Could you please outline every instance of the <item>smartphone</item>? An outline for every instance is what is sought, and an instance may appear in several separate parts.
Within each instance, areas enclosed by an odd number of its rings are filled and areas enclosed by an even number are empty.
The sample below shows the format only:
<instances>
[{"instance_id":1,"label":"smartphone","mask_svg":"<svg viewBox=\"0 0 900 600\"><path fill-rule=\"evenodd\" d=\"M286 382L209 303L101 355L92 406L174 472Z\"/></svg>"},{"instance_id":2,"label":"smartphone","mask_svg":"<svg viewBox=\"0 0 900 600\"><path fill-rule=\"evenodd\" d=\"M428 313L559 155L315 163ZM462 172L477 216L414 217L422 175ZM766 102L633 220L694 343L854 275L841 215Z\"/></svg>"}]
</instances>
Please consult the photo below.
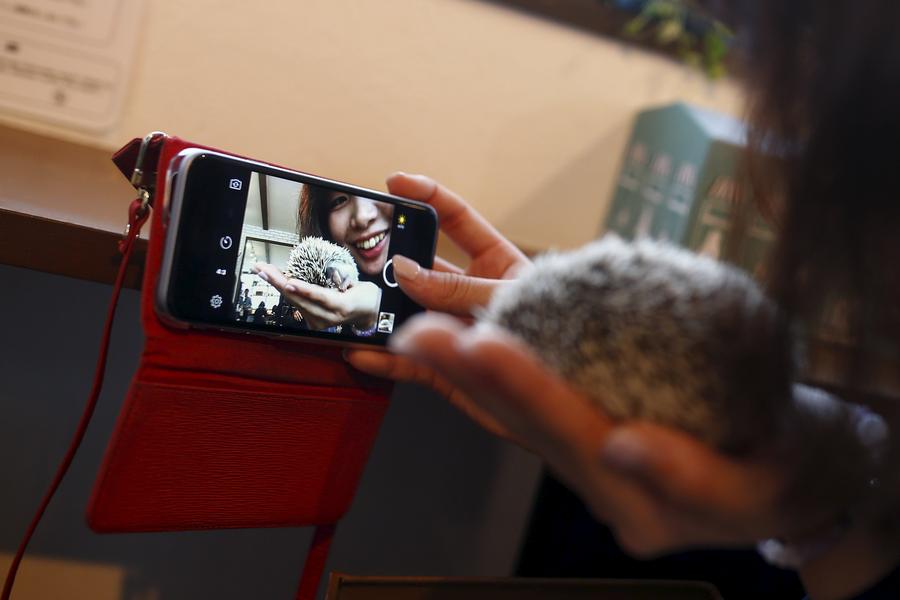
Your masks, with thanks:
<instances>
[{"instance_id":1,"label":"smartphone","mask_svg":"<svg viewBox=\"0 0 900 600\"><path fill-rule=\"evenodd\" d=\"M399 253L430 269L433 263L438 229L437 213L426 204L327 179L203 149L186 149L173 159L168 172L164 208L167 220L165 247L157 294L157 309L164 319L175 325L300 338L353 345L384 345L390 335L410 316L423 310L401 291L393 275L392 257ZM324 298L353 299L360 308L350 322L335 321L327 306L290 294L283 294L256 271L260 262L271 266L310 285L320 286Z\"/></svg>"}]
</instances>

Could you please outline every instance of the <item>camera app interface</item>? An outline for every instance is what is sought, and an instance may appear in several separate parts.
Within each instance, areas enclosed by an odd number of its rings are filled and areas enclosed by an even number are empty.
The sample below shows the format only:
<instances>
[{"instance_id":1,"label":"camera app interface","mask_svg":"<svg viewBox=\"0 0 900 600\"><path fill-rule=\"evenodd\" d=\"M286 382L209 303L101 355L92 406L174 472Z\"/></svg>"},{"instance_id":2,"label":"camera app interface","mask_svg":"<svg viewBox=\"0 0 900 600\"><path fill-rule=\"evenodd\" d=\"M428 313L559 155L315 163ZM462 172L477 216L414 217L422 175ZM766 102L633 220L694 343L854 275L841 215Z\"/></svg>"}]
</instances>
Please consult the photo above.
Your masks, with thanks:
<instances>
[{"instance_id":1,"label":"camera app interface","mask_svg":"<svg viewBox=\"0 0 900 600\"><path fill-rule=\"evenodd\" d=\"M398 308L396 300L383 292L395 285L390 268L389 252L395 221L395 205L322 187L290 181L254 172L251 176L235 271L240 274L234 306L234 319L281 328L295 328L352 336L371 336L377 333L390 334L393 330Z\"/></svg>"},{"instance_id":2,"label":"camera app interface","mask_svg":"<svg viewBox=\"0 0 900 600\"><path fill-rule=\"evenodd\" d=\"M433 246L434 221L430 212L416 206L397 205L325 185L306 183L246 169L228 168L229 164L197 164L193 166L185 190L185 219L180 229L208 239L202 245L214 247L214 253L195 252L190 260L180 259L181 271L201 274L201 286L194 285L189 302L194 307L201 306L201 320L229 323L237 327L381 344L407 317L421 309L400 291L393 275L392 256L399 253L429 265Z\"/></svg>"}]
</instances>

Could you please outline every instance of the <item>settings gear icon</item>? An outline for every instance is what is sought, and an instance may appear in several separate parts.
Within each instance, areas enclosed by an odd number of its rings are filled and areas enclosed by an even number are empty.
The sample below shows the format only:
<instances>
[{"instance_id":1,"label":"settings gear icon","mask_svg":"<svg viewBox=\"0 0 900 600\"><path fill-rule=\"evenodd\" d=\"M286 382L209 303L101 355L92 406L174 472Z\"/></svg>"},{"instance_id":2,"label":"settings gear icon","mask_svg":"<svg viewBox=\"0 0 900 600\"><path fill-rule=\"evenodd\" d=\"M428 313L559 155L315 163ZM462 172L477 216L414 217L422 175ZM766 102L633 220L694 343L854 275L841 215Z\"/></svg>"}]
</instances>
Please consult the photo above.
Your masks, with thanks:
<instances>
[{"instance_id":1,"label":"settings gear icon","mask_svg":"<svg viewBox=\"0 0 900 600\"><path fill-rule=\"evenodd\" d=\"M223 299L220 295L216 294L210 298L210 306L215 309L217 309L221 307L223 303Z\"/></svg>"}]
</instances>

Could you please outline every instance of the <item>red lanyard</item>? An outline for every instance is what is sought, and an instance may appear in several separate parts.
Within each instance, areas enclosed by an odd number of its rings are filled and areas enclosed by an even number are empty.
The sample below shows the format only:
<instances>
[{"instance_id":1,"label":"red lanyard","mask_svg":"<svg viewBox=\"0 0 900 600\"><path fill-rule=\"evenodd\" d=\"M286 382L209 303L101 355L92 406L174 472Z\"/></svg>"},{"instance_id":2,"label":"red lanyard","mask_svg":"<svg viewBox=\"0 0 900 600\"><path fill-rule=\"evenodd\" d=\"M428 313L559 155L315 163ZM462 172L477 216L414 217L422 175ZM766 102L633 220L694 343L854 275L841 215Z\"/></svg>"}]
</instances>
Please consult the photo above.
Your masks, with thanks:
<instances>
[{"instance_id":1,"label":"red lanyard","mask_svg":"<svg viewBox=\"0 0 900 600\"><path fill-rule=\"evenodd\" d=\"M91 390L80 420L65 455L59 465L55 475L22 539L9 568L0 599L9 600L18 569L27 547L40 521L69 468L82 441L94 412L104 379L111 332L120 293L127 268L134 245L141 228L149 216L149 209L146 198L142 196L134 200L129 207L129 219L125 235L119 243L119 247L122 257L113 288L102 336Z\"/></svg>"},{"instance_id":2,"label":"red lanyard","mask_svg":"<svg viewBox=\"0 0 900 600\"><path fill-rule=\"evenodd\" d=\"M132 202L129 208L129 218L125 233L118 247L122 257L114 284L105 322L94 374L93 384L81 417L66 453L58 467L56 473L22 539L7 573L0 600L9 600L18 569L31 539L48 506L66 474L80 446L94 412L104 379L111 332L122 286L135 242L150 213L148 193L142 190L139 197ZM334 524L316 526L314 537L306 558L296 595L296 600L314 600L317 591L335 529Z\"/></svg>"}]
</instances>

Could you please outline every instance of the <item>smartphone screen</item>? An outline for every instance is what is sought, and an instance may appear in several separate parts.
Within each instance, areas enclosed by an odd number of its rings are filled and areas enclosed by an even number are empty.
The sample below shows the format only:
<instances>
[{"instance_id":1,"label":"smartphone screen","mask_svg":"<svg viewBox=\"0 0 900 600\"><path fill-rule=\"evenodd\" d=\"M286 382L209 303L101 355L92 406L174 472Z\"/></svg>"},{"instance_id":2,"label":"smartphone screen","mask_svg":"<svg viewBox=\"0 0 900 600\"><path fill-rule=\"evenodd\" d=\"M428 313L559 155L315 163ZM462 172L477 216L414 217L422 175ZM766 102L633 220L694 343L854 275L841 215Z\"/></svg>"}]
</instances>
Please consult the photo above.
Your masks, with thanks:
<instances>
[{"instance_id":1,"label":"smartphone screen","mask_svg":"<svg viewBox=\"0 0 900 600\"><path fill-rule=\"evenodd\" d=\"M433 263L438 218L430 206L361 188L214 153L196 151L181 163L173 176L169 237L160 284L161 308L177 321L240 330L293 335L347 342L383 345L392 332L421 308L401 292L393 276L392 257L399 253L429 268ZM322 289L325 304L283 293L255 272L260 264L272 265L288 276ZM344 300L354 295L354 305L360 307L351 320L336 321L327 299Z\"/></svg>"}]
</instances>

